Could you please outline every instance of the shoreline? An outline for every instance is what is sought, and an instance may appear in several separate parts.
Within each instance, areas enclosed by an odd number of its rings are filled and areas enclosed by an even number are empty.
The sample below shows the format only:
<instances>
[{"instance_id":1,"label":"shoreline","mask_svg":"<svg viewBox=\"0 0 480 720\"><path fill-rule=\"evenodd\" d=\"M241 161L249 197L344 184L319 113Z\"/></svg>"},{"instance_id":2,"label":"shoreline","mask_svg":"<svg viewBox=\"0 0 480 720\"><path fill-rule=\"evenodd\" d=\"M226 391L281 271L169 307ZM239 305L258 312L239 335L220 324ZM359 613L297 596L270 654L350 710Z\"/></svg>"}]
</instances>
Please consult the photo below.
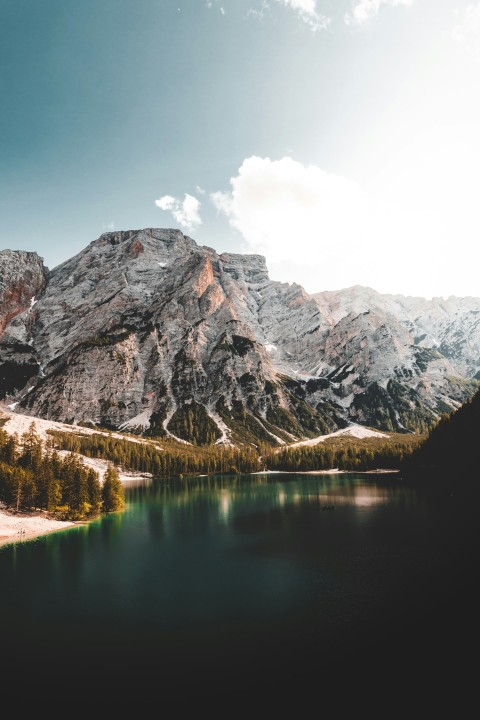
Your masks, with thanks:
<instances>
[{"instance_id":1,"label":"shoreline","mask_svg":"<svg viewBox=\"0 0 480 720\"><path fill-rule=\"evenodd\" d=\"M30 513L22 511L18 512L0 503L0 550L5 546L22 542L30 541L48 534L67 530L87 524L90 520L80 521L64 521L51 518L45 510L39 510ZM348 471L334 468L329 470L297 471L270 470L247 473L251 475L282 475L286 474L319 475L347 474L351 473L368 475L395 474L400 471L393 469L380 469L364 471ZM151 476L120 473L120 477L122 484L151 479Z\"/></svg>"},{"instance_id":2,"label":"shoreline","mask_svg":"<svg viewBox=\"0 0 480 720\"><path fill-rule=\"evenodd\" d=\"M292 471L284 470L270 470L258 471L250 473L245 473L250 475L285 474L319 475L346 474L397 474L401 471L398 469L382 469L382 468L370 470L344 470L336 468L325 470L296 470Z\"/></svg>"},{"instance_id":3,"label":"shoreline","mask_svg":"<svg viewBox=\"0 0 480 720\"><path fill-rule=\"evenodd\" d=\"M38 510L34 512L17 512L1 504L0 507L0 549L5 546L19 542L29 541L51 533L70 529L86 523L83 521L65 521L54 519L48 516L47 511L42 510Z\"/></svg>"},{"instance_id":4,"label":"shoreline","mask_svg":"<svg viewBox=\"0 0 480 720\"><path fill-rule=\"evenodd\" d=\"M6 545L33 540L39 537L52 533L70 529L83 525L88 524L91 520L67 521L51 518L46 510L38 510L30 512L22 511L17 512L13 509L0 502L0 549ZM128 473L119 471L119 477L123 486L131 486L135 483L151 479L152 475ZM103 474L107 467L107 461L102 459L94 459L81 457L90 462L84 463Z\"/></svg>"},{"instance_id":5,"label":"shoreline","mask_svg":"<svg viewBox=\"0 0 480 720\"><path fill-rule=\"evenodd\" d=\"M85 524L91 521L64 521L51 518L45 510L18 513L0 502L0 549L5 545L32 540L50 533L71 529L77 526ZM0 403L0 417L3 421L3 428L7 433L21 435L34 423L38 434L44 442L48 437L48 430L52 429L85 434L99 433L108 434L100 430L71 425L16 413L4 403ZM317 475L342 474L350 472L361 474L398 474L398 470L391 470L347 471L333 468L328 470L296 471L270 470L247 473L249 475L271 475L294 474ZM152 479L152 474L145 473L126 472L117 467L122 485L131 487L135 484ZM93 469L99 474L101 483L109 462L102 458L92 458L79 454L85 465ZM358 426L354 426L347 431L357 437L365 437L379 433ZM326 439L328 435L306 441L302 441L296 444L315 444ZM143 439L128 437L129 441L141 443ZM346 434L346 429L333 434ZM59 451L60 456L68 453L66 451ZM125 436L117 434L118 438Z\"/></svg>"}]
</instances>

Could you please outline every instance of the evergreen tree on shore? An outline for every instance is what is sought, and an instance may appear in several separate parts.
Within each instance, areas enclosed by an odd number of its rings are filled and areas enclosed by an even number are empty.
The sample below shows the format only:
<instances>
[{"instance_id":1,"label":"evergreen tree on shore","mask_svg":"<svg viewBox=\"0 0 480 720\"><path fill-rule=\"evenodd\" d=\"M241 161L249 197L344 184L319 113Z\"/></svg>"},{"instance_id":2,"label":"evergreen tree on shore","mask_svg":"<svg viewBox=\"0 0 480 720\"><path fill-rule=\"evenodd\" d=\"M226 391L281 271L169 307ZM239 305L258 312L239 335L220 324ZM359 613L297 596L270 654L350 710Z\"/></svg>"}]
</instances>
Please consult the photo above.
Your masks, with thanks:
<instances>
[{"instance_id":1,"label":"evergreen tree on shore","mask_svg":"<svg viewBox=\"0 0 480 720\"><path fill-rule=\"evenodd\" d=\"M50 442L46 442L46 447L36 432L33 422L28 430L23 434L20 441L16 435L10 436L0 428L0 500L17 511L37 509L44 509L61 519L78 520L87 519L99 514L102 509L101 487L98 473L84 464L83 459L73 452L62 458Z\"/></svg>"},{"instance_id":2,"label":"evergreen tree on shore","mask_svg":"<svg viewBox=\"0 0 480 720\"><path fill-rule=\"evenodd\" d=\"M104 512L114 512L122 510L125 505L124 494L124 490L120 480L118 471L113 465L109 464L104 476L103 484L101 492L102 503L102 508Z\"/></svg>"}]
</instances>

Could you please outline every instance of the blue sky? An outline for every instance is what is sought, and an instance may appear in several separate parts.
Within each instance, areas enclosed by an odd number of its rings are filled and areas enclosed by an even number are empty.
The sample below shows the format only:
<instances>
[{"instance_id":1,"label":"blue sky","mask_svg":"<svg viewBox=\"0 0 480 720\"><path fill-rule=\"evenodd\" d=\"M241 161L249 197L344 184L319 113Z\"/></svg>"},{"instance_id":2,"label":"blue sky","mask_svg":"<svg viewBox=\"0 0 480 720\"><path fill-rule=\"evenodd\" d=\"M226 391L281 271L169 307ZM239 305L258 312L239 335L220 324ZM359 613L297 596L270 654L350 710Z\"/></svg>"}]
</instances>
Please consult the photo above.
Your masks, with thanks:
<instances>
[{"instance_id":1,"label":"blue sky","mask_svg":"<svg viewBox=\"0 0 480 720\"><path fill-rule=\"evenodd\" d=\"M302 284L310 293L362 284L384 292L429 296L480 295L478 283L480 220L480 2L441 0L101 0L0 0L0 248L36 250L51 268L74 255L104 231L176 226L196 240L219 251L264 253L272 279Z\"/></svg>"}]
</instances>

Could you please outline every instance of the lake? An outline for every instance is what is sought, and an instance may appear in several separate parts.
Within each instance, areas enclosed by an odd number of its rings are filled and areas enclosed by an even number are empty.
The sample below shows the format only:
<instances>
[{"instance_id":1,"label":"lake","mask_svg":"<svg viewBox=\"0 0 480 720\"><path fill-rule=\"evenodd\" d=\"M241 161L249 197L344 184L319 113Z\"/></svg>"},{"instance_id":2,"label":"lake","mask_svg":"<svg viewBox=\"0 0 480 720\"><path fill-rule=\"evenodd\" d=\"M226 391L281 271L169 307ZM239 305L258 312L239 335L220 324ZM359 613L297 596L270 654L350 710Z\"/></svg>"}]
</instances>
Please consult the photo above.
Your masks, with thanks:
<instances>
[{"instance_id":1,"label":"lake","mask_svg":"<svg viewBox=\"0 0 480 720\"><path fill-rule=\"evenodd\" d=\"M372 683L372 688L424 686L446 675L452 681L461 664L467 638L475 638L472 617L476 616L477 526L471 506L457 493L431 494L419 491L392 476L359 474L303 475L285 474L145 480L126 490L127 507L124 513L111 515L71 530L0 548L0 598L2 677L9 683L28 677L44 689L53 683L53 695L64 687L87 688L91 682L120 684L119 692L149 688L161 697L217 699L261 690L278 701L299 692L331 693L339 684L345 689Z\"/></svg>"}]
</instances>

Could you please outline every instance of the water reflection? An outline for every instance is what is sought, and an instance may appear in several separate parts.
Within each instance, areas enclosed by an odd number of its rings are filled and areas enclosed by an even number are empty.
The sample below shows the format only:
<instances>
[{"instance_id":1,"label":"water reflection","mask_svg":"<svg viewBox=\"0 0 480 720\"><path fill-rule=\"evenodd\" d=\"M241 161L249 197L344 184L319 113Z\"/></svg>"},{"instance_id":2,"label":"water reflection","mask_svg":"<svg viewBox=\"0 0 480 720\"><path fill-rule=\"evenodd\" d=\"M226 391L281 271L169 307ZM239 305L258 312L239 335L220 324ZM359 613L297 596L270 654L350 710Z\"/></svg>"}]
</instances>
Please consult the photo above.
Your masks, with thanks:
<instances>
[{"instance_id":1,"label":"water reflection","mask_svg":"<svg viewBox=\"0 0 480 720\"><path fill-rule=\"evenodd\" d=\"M185 670L215 679L235 666L243 673L247 667L262 677L262 667L317 668L321 658L330 662L336 651L339 670L346 656L376 642L385 651L395 627L399 638L413 623L432 623L432 609L450 602L449 582L458 587L471 559L461 543L449 504L434 503L394 479L353 475L237 476L142 480L126 489L127 509L64 533L59 533L0 550L0 616L9 620L2 632L2 651L11 663L25 648L31 654L52 646L52 658L67 657L84 668L96 663L100 676L105 668L130 668L174 681Z\"/></svg>"},{"instance_id":2,"label":"water reflection","mask_svg":"<svg viewBox=\"0 0 480 720\"><path fill-rule=\"evenodd\" d=\"M228 524L229 517L232 504L232 499L231 494L227 489L222 489L220 492L219 517L220 521L222 521L226 524Z\"/></svg>"},{"instance_id":3,"label":"water reflection","mask_svg":"<svg viewBox=\"0 0 480 720\"><path fill-rule=\"evenodd\" d=\"M250 476L215 476L162 480L144 480L127 489L127 500L132 508L144 504L160 503L163 512L149 512L151 529L154 534L157 526L162 526L161 535L173 531L177 525L181 533L187 524L196 523L194 507L202 508L202 516L208 515L209 521L204 526L205 532L214 520L227 527L231 525L236 514L242 513L242 508L250 508L253 503L258 511L263 507L278 507L315 505L322 510L330 510L353 507L365 510L398 502L415 503L415 493L410 489L390 483L383 485L377 481L367 480L363 477L345 475L317 476L293 475L272 477L267 475ZM180 513L181 508L189 508L185 516ZM175 520L168 516L175 513Z\"/></svg>"}]
</instances>

